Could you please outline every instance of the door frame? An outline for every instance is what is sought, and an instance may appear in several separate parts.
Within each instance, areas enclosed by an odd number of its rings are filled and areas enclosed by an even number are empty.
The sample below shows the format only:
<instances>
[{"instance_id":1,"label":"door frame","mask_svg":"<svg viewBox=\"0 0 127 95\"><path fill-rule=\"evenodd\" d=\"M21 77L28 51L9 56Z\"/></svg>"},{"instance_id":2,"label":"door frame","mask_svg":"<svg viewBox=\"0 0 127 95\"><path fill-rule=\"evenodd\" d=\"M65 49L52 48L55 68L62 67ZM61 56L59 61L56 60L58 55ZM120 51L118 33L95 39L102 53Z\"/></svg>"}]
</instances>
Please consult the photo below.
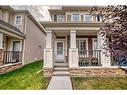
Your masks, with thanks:
<instances>
[{"instance_id":1,"label":"door frame","mask_svg":"<svg viewBox=\"0 0 127 95\"><path fill-rule=\"evenodd\" d=\"M57 57L56 59L57 55L57 43L59 42L63 42L63 61L65 62L66 59L65 58L66 51L65 50L66 46L65 43L66 45L65 40L67 39L55 39L54 49L55 61L57 61Z\"/></svg>"}]
</instances>

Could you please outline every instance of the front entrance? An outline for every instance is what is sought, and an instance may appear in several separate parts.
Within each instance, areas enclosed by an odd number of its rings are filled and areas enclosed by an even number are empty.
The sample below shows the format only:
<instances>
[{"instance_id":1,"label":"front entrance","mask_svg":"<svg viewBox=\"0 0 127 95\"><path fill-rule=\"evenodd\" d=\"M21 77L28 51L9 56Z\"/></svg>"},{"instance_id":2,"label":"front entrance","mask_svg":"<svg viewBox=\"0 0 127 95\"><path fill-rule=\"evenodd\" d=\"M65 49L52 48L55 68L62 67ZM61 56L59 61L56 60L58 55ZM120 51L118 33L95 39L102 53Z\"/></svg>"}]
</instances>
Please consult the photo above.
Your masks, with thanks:
<instances>
[{"instance_id":1,"label":"front entrance","mask_svg":"<svg viewBox=\"0 0 127 95\"><path fill-rule=\"evenodd\" d=\"M64 41L56 41L55 48L55 61L58 62L64 62L65 58L64 51L65 50L64 47Z\"/></svg>"}]
</instances>

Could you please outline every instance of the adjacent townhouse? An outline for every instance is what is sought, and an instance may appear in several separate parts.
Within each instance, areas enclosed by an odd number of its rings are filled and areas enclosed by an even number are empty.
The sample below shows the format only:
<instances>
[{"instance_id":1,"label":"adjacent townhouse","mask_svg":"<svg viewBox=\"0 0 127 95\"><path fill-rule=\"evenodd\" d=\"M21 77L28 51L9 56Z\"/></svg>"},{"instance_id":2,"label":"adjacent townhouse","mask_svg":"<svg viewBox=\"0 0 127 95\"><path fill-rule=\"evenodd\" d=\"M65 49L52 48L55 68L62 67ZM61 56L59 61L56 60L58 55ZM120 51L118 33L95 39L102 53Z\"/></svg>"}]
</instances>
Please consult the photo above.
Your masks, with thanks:
<instances>
[{"instance_id":1,"label":"adjacent townhouse","mask_svg":"<svg viewBox=\"0 0 127 95\"><path fill-rule=\"evenodd\" d=\"M43 58L43 53L45 45L45 34L46 36L45 30L40 23L37 22L35 18L31 15L29 11L25 10L15 10L9 6L0 6L0 73L6 72L6 71L14 69L25 64L33 62L37 60L42 60Z\"/></svg>"},{"instance_id":2,"label":"adjacent townhouse","mask_svg":"<svg viewBox=\"0 0 127 95\"><path fill-rule=\"evenodd\" d=\"M106 50L102 48L103 46L104 39L106 39L106 36L101 36L100 34L102 26L103 28L102 18L99 16L91 16L88 12L88 10L92 7L90 6L80 6L82 7L74 6L62 6L61 8L57 9L49 9L49 12L52 19L52 21L46 21L40 22L46 30L46 47L44 50L44 75L47 76L52 76L53 74L57 74L62 75L63 73L57 73L57 71L64 71L69 70L69 74L72 76L105 76L124 75L125 73L126 72L120 69L115 65L111 59L110 53L108 53L109 57L103 53ZM98 10L102 8L103 7L99 6Z\"/></svg>"}]
</instances>

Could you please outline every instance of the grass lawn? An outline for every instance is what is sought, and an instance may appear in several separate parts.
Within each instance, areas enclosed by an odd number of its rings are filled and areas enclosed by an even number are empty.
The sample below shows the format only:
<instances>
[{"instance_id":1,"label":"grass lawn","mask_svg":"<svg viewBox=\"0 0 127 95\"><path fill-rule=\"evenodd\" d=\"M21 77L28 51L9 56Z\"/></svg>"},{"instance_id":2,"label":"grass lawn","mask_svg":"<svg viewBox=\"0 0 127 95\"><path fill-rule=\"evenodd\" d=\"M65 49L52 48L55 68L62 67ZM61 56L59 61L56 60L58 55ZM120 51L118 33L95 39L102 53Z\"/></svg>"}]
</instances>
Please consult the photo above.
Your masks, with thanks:
<instances>
[{"instance_id":1,"label":"grass lawn","mask_svg":"<svg viewBox=\"0 0 127 95\"><path fill-rule=\"evenodd\" d=\"M74 89L83 90L87 89L91 90L95 90L99 89L106 90L104 89L109 90L114 90L127 89L127 77L87 77L85 78L72 78L73 86Z\"/></svg>"},{"instance_id":2,"label":"grass lawn","mask_svg":"<svg viewBox=\"0 0 127 95\"><path fill-rule=\"evenodd\" d=\"M30 64L26 65L23 67L19 69L9 72L5 74L1 74L0 77L0 87L1 91L3 89L11 89L18 90L16 89L26 90L30 89L31 90L46 89L48 82L49 79L48 78L44 78L43 73L42 75L42 71L41 73L37 73L38 71L42 69L43 65L42 61L37 61L35 62L34 62Z\"/></svg>"}]
</instances>

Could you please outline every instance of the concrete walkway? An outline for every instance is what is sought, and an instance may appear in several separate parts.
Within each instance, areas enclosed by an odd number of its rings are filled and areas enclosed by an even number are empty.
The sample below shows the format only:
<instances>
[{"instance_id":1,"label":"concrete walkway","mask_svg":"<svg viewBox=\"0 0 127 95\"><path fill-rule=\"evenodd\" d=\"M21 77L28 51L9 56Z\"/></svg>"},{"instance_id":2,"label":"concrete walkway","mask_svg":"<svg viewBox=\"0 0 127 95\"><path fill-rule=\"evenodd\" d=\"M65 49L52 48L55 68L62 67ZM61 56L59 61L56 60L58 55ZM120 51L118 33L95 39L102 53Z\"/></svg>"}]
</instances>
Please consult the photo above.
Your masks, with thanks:
<instances>
[{"instance_id":1,"label":"concrete walkway","mask_svg":"<svg viewBox=\"0 0 127 95\"><path fill-rule=\"evenodd\" d=\"M71 81L70 76L52 76L52 80L51 78L50 82L48 86L48 90L72 90L72 85Z\"/></svg>"}]
</instances>

